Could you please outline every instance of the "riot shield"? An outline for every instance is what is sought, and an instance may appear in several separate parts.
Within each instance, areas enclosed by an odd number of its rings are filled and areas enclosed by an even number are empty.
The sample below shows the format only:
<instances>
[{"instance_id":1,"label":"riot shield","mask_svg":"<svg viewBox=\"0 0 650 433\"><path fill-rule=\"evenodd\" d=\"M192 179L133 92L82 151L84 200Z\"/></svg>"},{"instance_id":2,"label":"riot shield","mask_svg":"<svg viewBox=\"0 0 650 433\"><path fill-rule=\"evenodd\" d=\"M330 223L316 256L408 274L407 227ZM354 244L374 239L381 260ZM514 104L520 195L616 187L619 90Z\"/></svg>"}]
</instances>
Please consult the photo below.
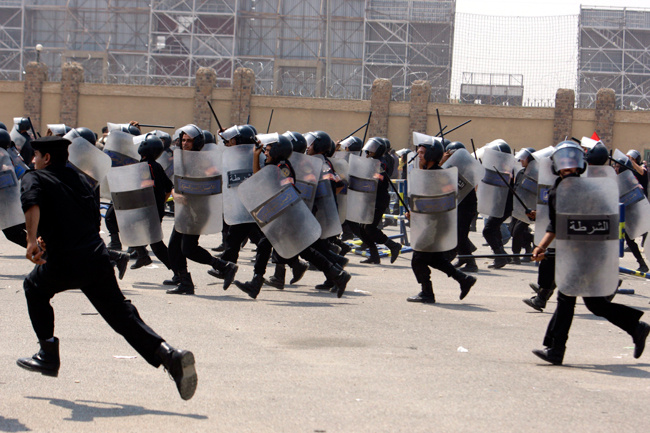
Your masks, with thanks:
<instances>
[{"instance_id":1,"label":"riot shield","mask_svg":"<svg viewBox=\"0 0 650 433\"><path fill-rule=\"evenodd\" d=\"M650 231L650 204L643 191L642 187L638 182L631 170L625 170L616 177L619 190L619 202L625 206L625 230L629 237L633 239Z\"/></svg>"},{"instance_id":2,"label":"riot shield","mask_svg":"<svg viewBox=\"0 0 650 433\"><path fill-rule=\"evenodd\" d=\"M478 160L473 157L466 149L457 149L451 156L441 167L444 168L456 167L458 170L458 195L457 202L460 203L474 188L485 175L485 169Z\"/></svg>"},{"instance_id":3,"label":"riot shield","mask_svg":"<svg viewBox=\"0 0 650 433\"><path fill-rule=\"evenodd\" d=\"M363 224L369 224L373 222L378 184L378 176L380 169L380 160L369 158L353 155L350 157L348 174L349 178L347 214L346 220Z\"/></svg>"},{"instance_id":4,"label":"riot shield","mask_svg":"<svg viewBox=\"0 0 650 433\"><path fill-rule=\"evenodd\" d=\"M84 175L93 188L96 188L105 177L112 166L112 162L110 157L82 137L71 138L71 143L68 148L69 156L67 165Z\"/></svg>"},{"instance_id":5,"label":"riot shield","mask_svg":"<svg viewBox=\"0 0 650 433\"><path fill-rule=\"evenodd\" d=\"M175 229L180 233L196 235L217 233L221 231L223 226L223 215L222 187L223 183L220 153L216 151L186 151L177 148L174 152L174 169Z\"/></svg>"},{"instance_id":6,"label":"riot shield","mask_svg":"<svg viewBox=\"0 0 650 433\"><path fill-rule=\"evenodd\" d=\"M558 288L564 295L589 297L608 296L615 292L618 281L619 251L618 232L619 215L618 206L618 189L614 179L603 177L596 178L570 177L561 181L557 188L556 229L556 268L555 277Z\"/></svg>"},{"instance_id":7,"label":"riot shield","mask_svg":"<svg viewBox=\"0 0 650 433\"><path fill-rule=\"evenodd\" d=\"M458 171L455 166L444 170L428 170L416 169L412 170L408 177L411 238L411 243L414 250L424 252L440 252L452 250L457 244L457 216L456 197L458 185Z\"/></svg>"},{"instance_id":8,"label":"riot shield","mask_svg":"<svg viewBox=\"0 0 650 433\"><path fill-rule=\"evenodd\" d=\"M140 155L138 154L137 147L134 143L134 136L117 130L113 130L108 135L105 142L104 151L112 160L112 167L119 167L136 163L140 161Z\"/></svg>"},{"instance_id":9,"label":"riot shield","mask_svg":"<svg viewBox=\"0 0 650 433\"><path fill-rule=\"evenodd\" d=\"M13 142L18 150L19 151L21 151L26 141L26 138L21 134L14 128L11 129L10 133L10 137Z\"/></svg>"},{"instance_id":10,"label":"riot shield","mask_svg":"<svg viewBox=\"0 0 650 433\"><path fill-rule=\"evenodd\" d=\"M321 174L323 161L313 156L292 152L289 160L296 174L295 185L301 197L305 202L310 211L313 207L316 195L316 191Z\"/></svg>"},{"instance_id":11,"label":"riot shield","mask_svg":"<svg viewBox=\"0 0 650 433\"><path fill-rule=\"evenodd\" d=\"M484 215L498 218L503 217L505 211L505 207L509 192L508 188L499 175L499 173L510 183L512 170L514 166L514 158L512 154L502 152L488 148L483 152L482 162L485 169L485 174L478 186L477 195L478 202L477 209L479 213ZM500 173L495 172L495 166L498 172Z\"/></svg>"},{"instance_id":12,"label":"riot shield","mask_svg":"<svg viewBox=\"0 0 650 433\"><path fill-rule=\"evenodd\" d=\"M240 185L238 191L241 201L246 208L279 255L285 258L294 257L319 239L321 232L320 225L298 193L292 184L282 185L281 181L284 177L276 165L267 165Z\"/></svg>"},{"instance_id":13,"label":"riot shield","mask_svg":"<svg viewBox=\"0 0 650 433\"><path fill-rule=\"evenodd\" d=\"M173 181L174 175L174 162L173 149L169 148L164 150L160 156L156 161L160 164L168 178Z\"/></svg>"},{"instance_id":14,"label":"riot shield","mask_svg":"<svg viewBox=\"0 0 650 433\"><path fill-rule=\"evenodd\" d=\"M334 168L334 169L341 179L344 184L343 188L336 196L336 200L338 208L339 220L341 224L346 220L347 208L347 197L348 185L349 181L348 176L349 165L346 159L340 159L334 158L330 160Z\"/></svg>"},{"instance_id":15,"label":"riot shield","mask_svg":"<svg viewBox=\"0 0 650 433\"><path fill-rule=\"evenodd\" d=\"M546 158L550 158L553 153L555 149L553 146L549 146L545 148L535 152L532 155L534 159L538 160Z\"/></svg>"},{"instance_id":16,"label":"riot shield","mask_svg":"<svg viewBox=\"0 0 650 433\"><path fill-rule=\"evenodd\" d=\"M325 158L320 154L315 156L323 162L322 166L320 179L316 191L314 205L316 208L315 216L321 226L321 239L325 239L342 234L342 228L337 207L337 203L334 196L335 192L332 190L331 183L335 176L329 165L325 162Z\"/></svg>"},{"instance_id":17,"label":"riot shield","mask_svg":"<svg viewBox=\"0 0 650 433\"><path fill-rule=\"evenodd\" d=\"M57 136L62 136L66 134L66 125L64 124L46 124L47 128L52 132L52 135Z\"/></svg>"},{"instance_id":18,"label":"riot shield","mask_svg":"<svg viewBox=\"0 0 650 433\"><path fill-rule=\"evenodd\" d=\"M525 206L521 204L519 200L515 199L513 201L513 208L512 217L517 219L527 224L533 222L526 216L526 208L530 210L536 210L537 198L537 183L539 172L539 168L537 160L534 159L529 161L528 165L520 175L521 177L519 182L515 187L515 192L520 199L524 202Z\"/></svg>"},{"instance_id":19,"label":"riot shield","mask_svg":"<svg viewBox=\"0 0 650 433\"><path fill-rule=\"evenodd\" d=\"M151 177L149 166L146 162L113 168L108 172L107 178L111 191L111 195L120 232L121 242L128 246L140 246L153 244L162 240L162 230L155 199L153 187L154 183Z\"/></svg>"},{"instance_id":20,"label":"riot shield","mask_svg":"<svg viewBox=\"0 0 650 433\"><path fill-rule=\"evenodd\" d=\"M549 158L543 158L538 160L538 174L536 212L534 240L535 245L539 245L546 232L550 221L549 214L548 199L550 190L558 177L552 171L552 160ZM549 248L555 248L555 239L549 246Z\"/></svg>"},{"instance_id":21,"label":"riot shield","mask_svg":"<svg viewBox=\"0 0 650 433\"><path fill-rule=\"evenodd\" d=\"M352 153L353 152L345 151L336 151L332 159L341 159L346 161L347 163L349 160L349 158Z\"/></svg>"},{"instance_id":22,"label":"riot shield","mask_svg":"<svg viewBox=\"0 0 650 433\"><path fill-rule=\"evenodd\" d=\"M0 148L0 201L2 204L0 207L0 229L8 228L25 222L24 214L21 206L19 182L14 169L10 156L5 149Z\"/></svg>"},{"instance_id":23,"label":"riot shield","mask_svg":"<svg viewBox=\"0 0 650 433\"><path fill-rule=\"evenodd\" d=\"M253 144L245 144L225 148L222 157L222 168L224 175L223 202L223 208L224 220L227 224L232 225L254 222L252 217L240 200L237 190L241 183L253 175Z\"/></svg>"},{"instance_id":24,"label":"riot shield","mask_svg":"<svg viewBox=\"0 0 650 433\"><path fill-rule=\"evenodd\" d=\"M16 147L11 147L6 150L9 155L14 166L14 168L17 178L20 180L29 169L29 168L21 156Z\"/></svg>"},{"instance_id":25,"label":"riot shield","mask_svg":"<svg viewBox=\"0 0 650 433\"><path fill-rule=\"evenodd\" d=\"M604 165L605 166L593 165L588 165L585 172L584 177L609 177L616 180L617 175L612 166Z\"/></svg>"}]
</instances>

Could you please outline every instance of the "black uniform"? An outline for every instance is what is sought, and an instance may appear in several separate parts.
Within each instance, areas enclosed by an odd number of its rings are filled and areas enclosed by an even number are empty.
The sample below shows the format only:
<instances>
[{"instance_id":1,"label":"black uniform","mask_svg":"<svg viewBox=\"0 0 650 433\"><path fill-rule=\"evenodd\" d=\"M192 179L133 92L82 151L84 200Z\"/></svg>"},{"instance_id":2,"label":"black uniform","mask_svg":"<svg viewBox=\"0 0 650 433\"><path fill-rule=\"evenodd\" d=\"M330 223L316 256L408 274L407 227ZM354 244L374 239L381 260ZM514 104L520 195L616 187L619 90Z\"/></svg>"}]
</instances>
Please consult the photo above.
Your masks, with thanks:
<instances>
[{"instance_id":1,"label":"black uniform","mask_svg":"<svg viewBox=\"0 0 650 433\"><path fill-rule=\"evenodd\" d=\"M509 191L507 197L504 213L502 217L488 217L484 223L483 235L492 250L494 254L506 254L503 244L501 232L501 226L506 219L511 216L513 208L513 195L511 191ZM506 258L496 258L493 264L488 266L492 268L500 268L506 265L510 261Z\"/></svg>"},{"instance_id":2,"label":"black uniform","mask_svg":"<svg viewBox=\"0 0 650 433\"><path fill-rule=\"evenodd\" d=\"M22 181L22 206L25 211L37 205L40 209L39 234L44 240L47 250L47 263L35 267L25 280L24 289L31 321L39 340L51 339L54 335L54 313L49 301L56 294L66 290L79 288L113 329L124 337L145 360L157 368L162 360L156 355L156 351L164 340L142 321L135 306L125 299L117 283L107 250L99 234L100 211L91 186L70 167L49 167L27 173Z\"/></svg>"},{"instance_id":3,"label":"black uniform","mask_svg":"<svg viewBox=\"0 0 650 433\"><path fill-rule=\"evenodd\" d=\"M564 354L570 328L573 320L576 297L563 294L560 287L557 299L557 306L548 326L543 343L551 354L551 359L546 359L560 364ZM636 340L637 330L644 325L639 321L644 312L621 304L611 302L605 297L583 297L585 305L596 316L603 317L613 324L624 330ZM550 222L546 232L555 233L557 187L563 178L559 177L549 192L549 214ZM553 257L547 257L543 260L547 262L546 272L554 271L555 266ZM548 279L555 275L548 275ZM542 270L540 264L540 275Z\"/></svg>"},{"instance_id":4,"label":"black uniform","mask_svg":"<svg viewBox=\"0 0 650 433\"><path fill-rule=\"evenodd\" d=\"M512 237L512 252L515 254L519 254L523 248L528 253L532 252L532 246L534 238L529 228L529 223L513 218L510 224L510 230ZM515 189L523 182L525 169L519 171L516 176L514 185ZM515 263L520 261L519 257L513 258Z\"/></svg>"}]
</instances>

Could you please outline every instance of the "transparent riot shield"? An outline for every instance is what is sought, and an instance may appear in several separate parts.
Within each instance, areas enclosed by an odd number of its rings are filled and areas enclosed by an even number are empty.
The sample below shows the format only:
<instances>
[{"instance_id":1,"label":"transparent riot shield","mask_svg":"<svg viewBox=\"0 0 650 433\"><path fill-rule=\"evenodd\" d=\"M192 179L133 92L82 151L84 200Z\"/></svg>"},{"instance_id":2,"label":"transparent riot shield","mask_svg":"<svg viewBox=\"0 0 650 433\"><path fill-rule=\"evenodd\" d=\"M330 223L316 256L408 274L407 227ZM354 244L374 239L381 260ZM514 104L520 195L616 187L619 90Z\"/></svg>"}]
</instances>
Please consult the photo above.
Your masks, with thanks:
<instances>
[{"instance_id":1,"label":"transparent riot shield","mask_svg":"<svg viewBox=\"0 0 650 433\"><path fill-rule=\"evenodd\" d=\"M536 210L537 198L537 183L539 172L538 162L534 159L529 161L528 165L519 176L521 176L520 180L515 187L515 192L520 199L524 202L525 206L520 203L521 202L514 197L513 204L513 208L512 217L517 219L527 224L533 223L526 215L526 208L530 210Z\"/></svg>"},{"instance_id":2,"label":"transparent riot shield","mask_svg":"<svg viewBox=\"0 0 650 433\"><path fill-rule=\"evenodd\" d=\"M322 166L321 175L316 191L314 205L316 209L315 216L321 226L321 239L325 239L342 234L342 228L337 207L337 203L335 197L335 193L332 189L331 182L336 175L325 161L323 155L315 155L323 162Z\"/></svg>"},{"instance_id":3,"label":"transparent riot shield","mask_svg":"<svg viewBox=\"0 0 650 433\"><path fill-rule=\"evenodd\" d=\"M321 226L301 198L292 184L282 185L283 176L276 165L267 165L240 185L238 191L242 202L279 255L285 258L294 257L321 237Z\"/></svg>"},{"instance_id":4,"label":"transparent riot shield","mask_svg":"<svg viewBox=\"0 0 650 433\"><path fill-rule=\"evenodd\" d=\"M137 153L137 148L134 144L132 135L116 130L111 130L106 139L103 152L107 154L111 159L113 168L138 163L141 156ZM100 180L100 196L106 199L111 199L110 186L106 177L104 180Z\"/></svg>"},{"instance_id":5,"label":"transparent riot shield","mask_svg":"<svg viewBox=\"0 0 650 433\"><path fill-rule=\"evenodd\" d=\"M615 180L617 175L612 166L605 165L603 166L596 165L588 165L584 174L585 177L609 177Z\"/></svg>"},{"instance_id":6,"label":"transparent riot shield","mask_svg":"<svg viewBox=\"0 0 650 433\"><path fill-rule=\"evenodd\" d=\"M223 197L222 192L223 180L221 166L221 156L219 151L185 151L177 148L174 152L174 166L176 171L174 178L175 224L175 229L180 233L196 235L219 233L223 228Z\"/></svg>"},{"instance_id":7,"label":"transparent riot shield","mask_svg":"<svg viewBox=\"0 0 650 433\"><path fill-rule=\"evenodd\" d=\"M310 211L313 207L316 195L316 189L320 179L323 162L322 160L313 156L293 152L289 158L289 160L296 174L295 185L301 197L305 202Z\"/></svg>"},{"instance_id":8,"label":"transparent riot shield","mask_svg":"<svg viewBox=\"0 0 650 433\"><path fill-rule=\"evenodd\" d=\"M349 179L348 176L349 165L347 160L334 158L331 161L335 171L339 176L344 184L343 188L336 196L336 200L338 208L339 220L341 224L346 220L347 210L347 195Z\"/></svg>"},{"instance_id":9,"label":"transparent riot shield","mask_svg":"<svg viewBox=\"0 0 650 433\"><path fill-rule=\"evenodd\" d=\"M464 149L457 149L451 156L442 166L444 168L456 167L458 170L458 197L457 202L459 203L470 193L485 175L485 169L477 159Z\"/></svg>"},{"instance_id":10,"label":"transparent riot shield","mask_svg":"<svg viewBox=\"0 0 650 433\"><path fill-rule=\"evenodd\" d=\"M13 142L18 150L19 151L21 151L26 141L26 138L21 134L13 127L10 132L10 137Z\"/></svg>"},{"instance_id":11,"label":"transparent riot shield","mask_svg":"<svg viewBox=\"0 0 650 433\"><path fill-rule=\"evenodd\" d=\"M9 154L4 149L0 148L0 201L3 205L0 205L0 229L8 228L25 222L24 216L21 205L20 194L20 189L19 182L17 177Z\"/></svg>"},{"instance_id":12,"label":"transparent riot shield","mask_svg":"<svg viewBox=\"0 0 650 433\"><path fill-rule=\"evenodd\" d=\"M156 161L160 164L168 178L173 181L174 175L174 165L173 148L165 149L160 156Z\"/></svg>"},{"instance_id":13,"label":"transparent riot shield","mask_svg":"<svg viewBox=\"0 0 650 433\"><path fill-rule=\"evenodd\" d=\"M68 166L74 169L78 172L84 175L93 188L98 187L100 182L105 178L112 166L112 162L110 157L86 140L80 136L71 139L71 143L68 149L69 153L68 162Z\"/></svg>"},{"instance_id":14,"label":"transparent riot shield","mask_svg":"<svg viewBox=\"0 0 650 433\"><path fill-rule=\"evenodd\" d=\"M482 161L485 168L485 174L478 186L477 195L478 202L477 209L480 214L498 218L503 217L505 211L505 207L509 192L509 189L499 175L503 176L508 184L510 181L515 161L513 155L488 148L486 148L483 154ZM498 172L495 171L495 167Z\"/></svg>"},{"instance_id":15,"label":"transparent riot shield","mask_svg":"<svg viewBox=\"0 0 650 433\"><path fill-rule=\"evenodd\" d=\"M456 198L458 183L458 171L456 167L442 170L428 170L416 169L412 170L408 177L410 218L411 238L411 243L414 250L424 252L438 252L449 251L457 246L457 215Z\"/></svg>"},{"instance_id":16,"label":"transparent riot shield","mask_svg":"<svg viewBox=\"0 0 650 433\"><path fill-rule=\"evenodd\" d=\"M615 180L604 177L594 178L570 177L561 181L557 188L556 229L556 267L555 278L559 291L567 295L589 297L608 296L615 292L618 284L619 249L618 232L619 215L618 206L618 190Z\"/></svg>"},{"instance_id":17,"label":"transparent riot shield","mask_svg":"<svg viewBox=\"0 0 650 433\"><path fill-rule=\"evenodd\" d=\"M625 231L631 239L638 237L650 231L650 204L635 176L630 170L625 170L616 177L619 190L619 200L625 207Z\"/></svg>"},{"instance_id":18,"label":"transparent riot shield","mask_svg":"<svg viewBox=\"0 0 650 433\"><path fill-rule=\"evenodd\" d=\"M162 229L154 195L153 182L148 164L143 162L120 167L114 167L108 173L107 177L111 192L111 196L114 206L122 243L128 246L140 246L153 244L162 240Z\"/></svg>"},{"instance_id":19,"label":"transparent riot shield","mask_svg":"<svg viewBox=\"0 0 650 433\"><path fill-rule=\"evenodd\" d=\"M348 174L349 178L347 216L347 220L363 224L369 224L373 222L378 184L378 176L380 169L380 160L352 155L349 162L349 170Z\"/></svg>"},{"instance_id":20,"label":"transparent riot shield","mask_svg":"<svg viewBox=\"0 0 650 433\"><path fill-rule=\"evenodd\" d=\"M253 175L253 144L247 144L227 147L226 146L222 156L222 168L224 175L223 202L223 208L224 220L227 224L232 225L254 222L253 218L244 206L240 199L237 190L241 183Z\"/></svg>"},{"instance_id":21,"label":"transparent riot shield","mask_svg":"<svg viewBox=\"0 0 650 433\"><path fill-rule=\"evenodd\" d=\"M539 245L545 234L550 221L549 216L548 198L550 190L558 177L552 171L552 162L550 158L542 158L538 160L538 176L537 193L536 214L534 240L535 245ZM555 249L555 240L548 246Z\"/></svg>"},{"instance_id":22,"label":"transparent riot shield","mask_svg":"<svg viewBox=\"0 0 650 433\"><path fill-rule=\"evenodd\" d=\"M347 163L349 160L349 158L352 153L348 151L336 151L332 159L342 159L346 161Z\"/></svg>"},{"instance_id":23,"label":"transparent riot shield","mask_svg":"<svg viewBox=\"0 0 650 433\"><path fill-rule=\"evenodd\" d=\"M17 178L20 180L29 169L29 168L22 158L16 147L11 147L6 150L10 157L12 161Z\"/></svg>"}]
</instances>

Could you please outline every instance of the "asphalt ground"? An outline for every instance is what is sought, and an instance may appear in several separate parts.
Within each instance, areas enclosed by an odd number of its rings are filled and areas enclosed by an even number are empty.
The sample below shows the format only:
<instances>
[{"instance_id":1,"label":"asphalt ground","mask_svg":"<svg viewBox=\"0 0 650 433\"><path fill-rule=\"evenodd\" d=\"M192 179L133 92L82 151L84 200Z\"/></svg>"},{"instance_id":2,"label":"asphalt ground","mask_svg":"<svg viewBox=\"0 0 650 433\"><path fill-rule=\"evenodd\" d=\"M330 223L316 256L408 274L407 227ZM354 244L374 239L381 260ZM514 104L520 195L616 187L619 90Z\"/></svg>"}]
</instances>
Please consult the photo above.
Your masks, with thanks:
<instances>
[{"instance_id":1,"label":"asphalt ground","mask_svg":"<svg viewBox=\"0 0 650 433\"><path fill-rule=\"evenodd\" d=\"M633 358L632 338L603 319L593 316L579 299L563 366L547 365L530 352L541 347L544 332L555 306L555 296L542 314L521 303L533 294L527 284L537 281L535 264L509 265L497 271L487 270L488 259L479 260L478 282L464 301L459 301L458 284L433 269L432 279L438 303L431 305L406 303L406 298L420 291L410 268L411 253L400 256L392 266L385 257L381 266L359 264L361 257L352 255L347 269L353 277L343 298L312 288L325 279L321 273L310 270L299 283L282 291L266 286L255 301L233 286L224 292L220 282L207 274L207 266L189 263L196 288L196 296L166 295L162 280L172 275L155 258L152 266L127 272L120 285L146 322L174 346L194 351L200 385L192 401L182 401L163 369L153 369L103 321L78 289L57 295L52 301L56 316L56 335L60 338L62 364L58 379L20 369L14 361L39 350L28 316L21 282L33 266L24 258L22 249L0 238L0 341L0 431L117 432L179 431L270 432L499 432L503 431L644 432L650 428L650 349L638 360ZM618 295L614 300L646 311L650 308L648 280L622 275L624 289L634 289L635 295ZM252 247L249 243L240 255L238 279L252 278ZM478 231L470 234L480 253L490 253ZM221 235L202 236L201 244L208 248L219 245ZM620 265L636 269L637 265L629 252ZM164 219L165 237L170 234L172 219Z\"/></svg>"}]
</instances>

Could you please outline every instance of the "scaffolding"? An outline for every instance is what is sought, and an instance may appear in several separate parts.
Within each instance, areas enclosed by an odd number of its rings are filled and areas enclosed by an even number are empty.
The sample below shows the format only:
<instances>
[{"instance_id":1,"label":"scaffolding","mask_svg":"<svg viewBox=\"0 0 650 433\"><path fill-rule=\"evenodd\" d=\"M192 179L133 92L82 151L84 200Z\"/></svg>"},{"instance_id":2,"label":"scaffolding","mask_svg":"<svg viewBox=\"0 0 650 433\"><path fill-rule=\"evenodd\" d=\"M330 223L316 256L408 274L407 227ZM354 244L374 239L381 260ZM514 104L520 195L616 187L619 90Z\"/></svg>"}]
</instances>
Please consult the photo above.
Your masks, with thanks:
<instances>
[{"instance_id":1,"label":"scaffolding","mask_svg":"<svg viewBox=\"0 0 650 433\"><path fill-rule=\"evenodd\" d=\"M602 88L611 88L615 91L618 109L636 110L641 109L650 109L650 10L632 10L625 8L581 8L579 27L578 101L581 107L594 108L598 90Z\"/></svg>"},{"instance_id":2,"label":"scaffolding","mask_svg":"<svg viewBox=\"0 0 650 433\"><path fill-rule=\"evenodd\" d=\"M217 73L217 86L230 86L234 70L241 65L253 69L256 75L256 94L357 99L368 98L374 78L388 78L393 81L393 99L407 99L411 82L417 79L430 80L433 88L432 100L446 101L449 95L455 9L455 1L375 0L0 0L0 79L21 80L25 64L36 59L35 45L44 45L40 60L48 65L52 82L60 79L61 64L73 60L84 66L86 82L127 84L192 86L198 67L212 67Z\"/></svg>"}]
</instances>

